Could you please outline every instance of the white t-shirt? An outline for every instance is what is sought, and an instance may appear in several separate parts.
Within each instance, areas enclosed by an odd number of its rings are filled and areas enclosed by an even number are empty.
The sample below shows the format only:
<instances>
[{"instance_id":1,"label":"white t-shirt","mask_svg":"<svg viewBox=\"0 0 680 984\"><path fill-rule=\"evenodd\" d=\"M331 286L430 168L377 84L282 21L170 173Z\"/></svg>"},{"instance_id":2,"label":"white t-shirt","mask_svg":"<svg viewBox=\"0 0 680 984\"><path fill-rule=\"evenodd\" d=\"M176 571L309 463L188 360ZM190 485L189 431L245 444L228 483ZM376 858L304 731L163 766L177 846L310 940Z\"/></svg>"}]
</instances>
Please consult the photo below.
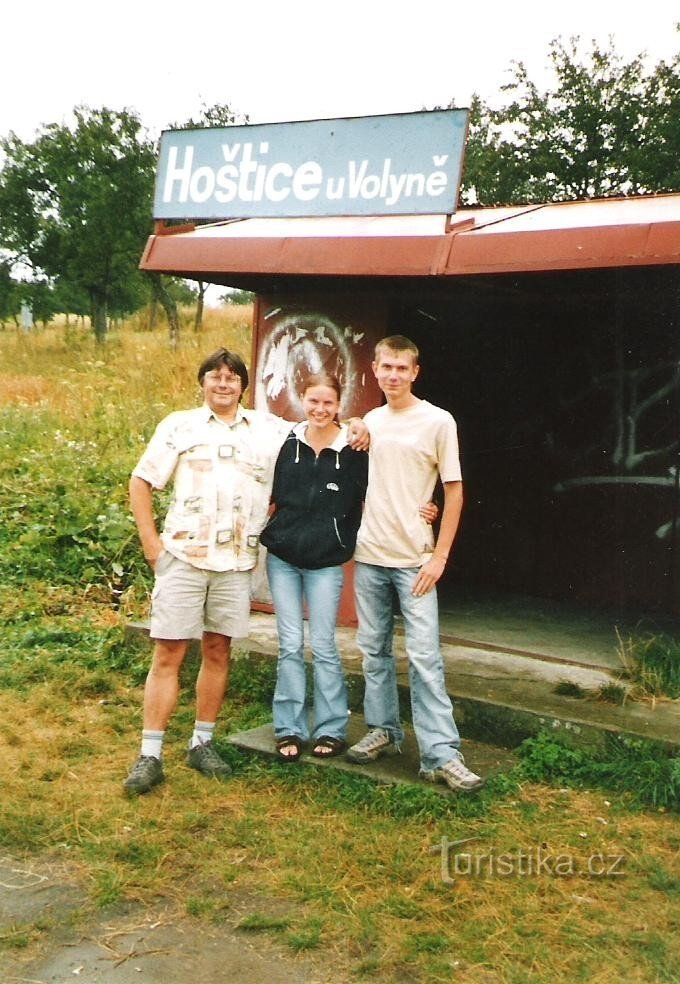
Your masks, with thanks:
<instances>
[{"instance_id":1,"label":"white t-shirt","mask_svg":"<svg viewBox=\"0 0 680 984\"><path fill-rule=\"evenodd\" d=\"M386 405L371 411L364 418L370 432L369 469L368 487L361 526L358 534L355 560L385 567L419 567L430 558L434 545L433 529L419 514L419 507L430 501L438 477L444 482L462 481L456 422L450 413L424 400L419 400L414 405L396 411Z\"/></svg>"}]
</instances>

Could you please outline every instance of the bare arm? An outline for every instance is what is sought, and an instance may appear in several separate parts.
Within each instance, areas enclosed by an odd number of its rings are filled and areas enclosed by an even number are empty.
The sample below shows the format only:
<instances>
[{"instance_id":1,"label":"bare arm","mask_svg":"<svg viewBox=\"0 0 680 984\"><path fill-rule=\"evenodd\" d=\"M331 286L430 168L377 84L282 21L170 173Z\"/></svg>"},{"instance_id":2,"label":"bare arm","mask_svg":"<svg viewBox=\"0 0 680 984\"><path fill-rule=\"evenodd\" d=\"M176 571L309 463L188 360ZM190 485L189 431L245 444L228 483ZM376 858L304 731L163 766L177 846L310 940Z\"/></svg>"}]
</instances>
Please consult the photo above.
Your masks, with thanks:
<instances>
[{"instance_id":1,"label":"bare arm","mask_svg":"<svg viewBox=\"0 0 680 984\"><path fill-rule=\"evenodd\" d=\"M137 476L132 476L129 485L129 495L131 510L136 523L144 555L149 563L153 568L163 548L161 539L156 527L153 510L153 490L150 484Z\"/></svg>"},{"instance_id":2,"label":"bare arm","mask_svg":"<svg viewBox=\"0 0 680 984\"><path fill-rule=\"evenodd\" d=\"M428 562L421 568L412 589L414 596L421 596L432 590L442 575L459 526L463 503L463 491L462 482L443 482L444 494L444 504L439 533L432 556Z\"/></svg>"}]
</instances>

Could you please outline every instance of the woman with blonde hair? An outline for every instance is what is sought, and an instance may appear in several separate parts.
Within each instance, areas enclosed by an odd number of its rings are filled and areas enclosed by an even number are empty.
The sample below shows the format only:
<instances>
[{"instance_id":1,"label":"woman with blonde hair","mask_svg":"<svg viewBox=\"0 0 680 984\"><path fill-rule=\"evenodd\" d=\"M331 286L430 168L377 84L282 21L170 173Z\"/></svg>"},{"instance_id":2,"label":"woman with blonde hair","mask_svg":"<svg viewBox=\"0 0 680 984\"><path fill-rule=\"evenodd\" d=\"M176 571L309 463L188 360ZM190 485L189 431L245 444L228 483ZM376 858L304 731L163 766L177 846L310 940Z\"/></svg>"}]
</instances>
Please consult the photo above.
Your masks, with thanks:
<instances>
[{"instance_id":1,"label":"woman with blonde hair","mask_svg":"<svg viewBox=\"0 0 680 984\"><path fill-rule=\"evenodd\" d=\"M343 564L352 558L367 485L368 455L349 446L346 426L338 422L342 391L336 377L325 373L309 376L300 397L306 419L292 429L277 458L272 494L273 513L260 538L267 551L267 573L275 608L279 641L279 653L273 711L277 753L281 761L292 763L299 759L305 742L310 738L306 700L306 673L304 657L304 606L307 606L314 684L312 742L312 755L321 758L336 756L345 750L348 709L345 679L335 639L335 630L343 583Z\"/></svg>"}]
</instances>

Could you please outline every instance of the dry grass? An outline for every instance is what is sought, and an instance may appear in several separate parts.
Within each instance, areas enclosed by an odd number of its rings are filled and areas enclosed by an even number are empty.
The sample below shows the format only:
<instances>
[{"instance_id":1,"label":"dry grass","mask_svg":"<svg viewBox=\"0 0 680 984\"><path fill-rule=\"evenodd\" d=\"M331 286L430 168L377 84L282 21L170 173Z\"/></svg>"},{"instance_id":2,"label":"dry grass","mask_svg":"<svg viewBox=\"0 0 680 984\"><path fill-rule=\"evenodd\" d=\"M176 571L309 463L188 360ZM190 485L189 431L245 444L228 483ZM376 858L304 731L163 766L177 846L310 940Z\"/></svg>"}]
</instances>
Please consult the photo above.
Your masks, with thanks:
<instances>
[{"instance_id":1,"label":"dry grass","mask_svg":"<svg viewBox=\"0 0 680 984\"><path fill-rule=\"evenodd\" d=\"M219 309L206 309L202 332L185 329L179 348L171 348L165 331L112 331L105 346L96 346L91 331L57 326L27 334L14 331L0 332L0 348L3 370L0 374L0 405L45 407L60 418L76 423L82 416L102 406L103 397L116 413L123 407L141 407L148 415L150 406L160 414L165 407L184 407L197 399L196 369L204 356L223 345L237 351L250 363L252 307L229 306Z\"/></svg>"},{"instance_id":2,"label":"dry grass","mask_svg":"<svg viewBox=\"0 0 680 984\"><path fill-rule=\"evenodd\" d=\"M294 915L292 922L275 920L271 932L292 947L321 946L339 971L390 981L520 981L670 981L677 938L677 866L679 838L676 822L664 814L631 812L623 801L597 794L526 785L513 798L496 800L482 815L432 821L393 818L363 802L349 808L338 803L326 770L291 773L275 765L240 763L231 782L207 782L183 763L192 707L189 693L172 722L166 755L168 783L149 796L129 801L122 796L119 785L134 754L140 725L141 691L120 686L103 700L62 691L57 681L35 685L24 701L7 692L0 694L1 788L13 791L1 824L3 850L18 851L23 843L29 852L67 858L99 905L126 899L150 903L159 896L172 899L193 913L201 900L201 918L218 923L233 920L232 900L246 896L258 900L249 917L265 925L272 906L280 916L282 900ZM442 855L433 852L444 839L469 842L458 849L478 856L499 855L568 856L579 871L564 877L549 870L503 876L483 862L477 875L455 874L452 858L443 874L453 875L453 885L442 879ZM622 857L620 877L593 877L581 872L590 856ZM226 707L221 728L228 728L236 708Z\"/></svg>"}]
</instances>

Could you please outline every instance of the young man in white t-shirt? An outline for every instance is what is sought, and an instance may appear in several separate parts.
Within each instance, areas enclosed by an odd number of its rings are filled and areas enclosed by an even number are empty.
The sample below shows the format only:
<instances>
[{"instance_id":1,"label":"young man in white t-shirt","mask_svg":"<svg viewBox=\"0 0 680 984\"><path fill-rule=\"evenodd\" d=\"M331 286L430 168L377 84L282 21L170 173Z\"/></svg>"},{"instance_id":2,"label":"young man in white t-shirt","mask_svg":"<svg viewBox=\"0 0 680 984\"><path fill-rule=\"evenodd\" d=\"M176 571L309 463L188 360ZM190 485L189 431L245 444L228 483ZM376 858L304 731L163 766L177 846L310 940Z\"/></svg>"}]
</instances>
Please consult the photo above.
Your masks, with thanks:
<instances>
[{"instance_id":1,"label":"young man in white t-shirt","mask_svg":"<svg viewBox=\"0 0 680 984\"><path fill-rule=\"evenodd\" d=\"M357 643L362 652L365 683L364 713L369 732L346 753L349 761L364 763L377 759L392 746L398 748L405 735L400 724L395 662L392 651L393 615L393 591L397 594L405 629L413 723L420 754L420 776L432 782L442 781L456 791L476 790L484 781L466 767L459 750L460 739L446 687L440 646L436 584L442 575L459 526L463 497L456 424L451 414L413 395L412 386L419 373L418 350L411 340L396 334L377 343L373 371L387 402L364 417L370 433L368 490L355 553L355 590L358 619ZM439 477L444 488L444 505L437 541L419 511L419 504L430 500Z\"/></svg>"}]
</instances>

